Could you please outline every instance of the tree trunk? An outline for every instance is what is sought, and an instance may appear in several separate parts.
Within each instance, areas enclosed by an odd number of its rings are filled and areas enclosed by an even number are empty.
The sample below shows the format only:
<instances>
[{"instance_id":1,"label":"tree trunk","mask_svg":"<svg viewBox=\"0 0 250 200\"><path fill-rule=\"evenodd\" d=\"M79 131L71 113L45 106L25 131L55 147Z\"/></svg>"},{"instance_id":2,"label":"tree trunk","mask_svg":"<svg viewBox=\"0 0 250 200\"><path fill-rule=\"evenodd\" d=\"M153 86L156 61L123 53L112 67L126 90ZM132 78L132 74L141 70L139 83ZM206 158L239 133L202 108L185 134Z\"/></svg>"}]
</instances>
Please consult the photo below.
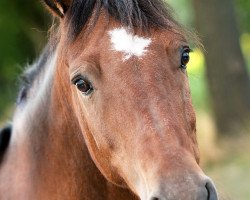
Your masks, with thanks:
<instances>
[{"instance_id":1,"label":"tree trunk","mask_svg":"<svg viewBox=\"0 0 250 200\"><path fill-rule=\"evenodd\" d=\"M210 92L212 105L215 119L219 134L224 135L228 134L230 135L234 135L246 130L249 126L250 118L250 81L245 63L239 43L239 34L237 26L233 0L193 0L194 2L197 23L197 27L206 50L206 74Z\"/></svg>"}]
</instances>

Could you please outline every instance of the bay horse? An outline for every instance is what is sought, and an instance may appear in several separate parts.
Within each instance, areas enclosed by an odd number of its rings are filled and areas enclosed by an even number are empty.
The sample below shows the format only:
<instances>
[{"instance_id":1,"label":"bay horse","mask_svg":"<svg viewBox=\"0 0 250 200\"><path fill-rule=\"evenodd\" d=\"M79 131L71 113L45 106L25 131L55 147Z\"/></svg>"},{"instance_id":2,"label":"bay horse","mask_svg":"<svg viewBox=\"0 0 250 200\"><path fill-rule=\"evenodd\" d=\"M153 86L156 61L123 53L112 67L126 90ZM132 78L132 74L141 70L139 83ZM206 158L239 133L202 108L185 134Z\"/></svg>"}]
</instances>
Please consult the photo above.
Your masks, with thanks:
<instances>
[{"instance_id":1,"label":"bay horse","mask_svg":"<svg viewBox=\"0 0 250 200\"><path fill-rule=\"evenodd\" d=\"M190 50L185 32L171 16L169 9L162 0L44 0L45 5L59 18L59 24L39 59L31 66L25 72L12 123L1 130L0 167L0 200L52 200L56 199L77 200L200 200L218 200L217 193L211 179L204 175L199 165L199 155L196 137L196 121L191 99L186 69Z\"/></svg>"}]
</instances>

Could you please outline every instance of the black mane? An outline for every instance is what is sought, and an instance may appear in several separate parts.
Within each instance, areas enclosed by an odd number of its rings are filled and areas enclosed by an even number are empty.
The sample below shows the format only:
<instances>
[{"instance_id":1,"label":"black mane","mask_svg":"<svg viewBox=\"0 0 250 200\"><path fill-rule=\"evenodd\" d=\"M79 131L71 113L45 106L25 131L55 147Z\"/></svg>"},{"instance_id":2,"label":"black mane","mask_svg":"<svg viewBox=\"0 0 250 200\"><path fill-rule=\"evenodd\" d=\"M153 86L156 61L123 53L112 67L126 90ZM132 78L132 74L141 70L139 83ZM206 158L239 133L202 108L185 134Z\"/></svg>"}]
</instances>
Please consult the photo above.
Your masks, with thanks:
<instances>
[{"instance_id":1,"label":"black mane","mask_svg":"<svg viewBox=\"0 0 250 200\"><path fill-rule=\"evenodd\" d=\"M171 13L172 13L168 5L162 0L73 0L72 4L67 15L70 25L70 36L74 38L79 34L88 21L90 17L94 14L96 20L102 9L104 9L108 14L116 19L121 22L121 24L126 26L130 28L134 28L136 27L142 30L147 30L151 27L168 28L170 27L170 22L177 24L173 19Z\"/></svg>"}]
</instances>

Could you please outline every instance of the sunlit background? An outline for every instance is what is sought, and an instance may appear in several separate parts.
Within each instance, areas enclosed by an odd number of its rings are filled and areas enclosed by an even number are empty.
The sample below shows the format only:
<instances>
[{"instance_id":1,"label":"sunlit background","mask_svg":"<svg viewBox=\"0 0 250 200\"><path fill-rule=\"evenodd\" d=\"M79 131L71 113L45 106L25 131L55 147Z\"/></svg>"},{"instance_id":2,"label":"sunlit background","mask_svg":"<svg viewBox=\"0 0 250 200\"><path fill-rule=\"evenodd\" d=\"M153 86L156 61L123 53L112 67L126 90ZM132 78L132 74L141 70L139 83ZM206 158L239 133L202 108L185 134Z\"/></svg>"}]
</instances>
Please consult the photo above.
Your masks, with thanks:
<instances>
[{"instance_id":1,"label":"sunlit background","mask_svg":"<svg viewBox=\"0 0 250 200\"><path fill-rule=\"evenodd\" d=\"M191 55L191 60L188 66L188 71L193 101L197 115L197 131L201 154L201 164L208 175L212 177L218 189L220 195L220 199L235 200L250 200L250 135L249 128L250 120L247 129L246 122L241 126L232 134L222 133L216 120L216 112L213 105L216 104L211 93L207 73L208 66L206 66L211 49L208 49L204 43L204 50L193 45L193 51ZM22 71L26 66L34 61L43 47L49 35L47 31L50 27L52 23L51 18L39 1L34 0L18 1L1 0L0 3L0 126L10 120L15 106L15 100L18 89L18 77ZM205 0L211 4L210 7L216 7L218 2L226 4L230 2L235 12L226 12L222 6L220 11L236 19L235 28L232 24L232 29L238 29L238 35L235 41L239 42L241 50L244 56L245 65L240 67L245 68L249 80L250 64L250 0ZM209 30L214 28L209 26L209 23L199 23L199 17L203 14L202 5L197 7L196 2L206 2L203 0L167 0L175 12L175 16L185 27L191 31L196 32L202 42L206 35L199 26L205 26ZM216 16L210 16L215 19L214 23L217 23ZM224 48L225 53L232 50ZM228 66L223 66L226 72ZM248 79L245 86L250 83ZM250 95L250 91L246 89L249 93L244 95ZM234 104L236 108L241 105ZM218 51L218 56L223 52ZM221 39L224 39L224 35L221 35ZM198 13L196 9L201 9ZM250 109L245 111L250 113ZM219 42L215 40L212 42Z\"/></svg>"}]
</instances>

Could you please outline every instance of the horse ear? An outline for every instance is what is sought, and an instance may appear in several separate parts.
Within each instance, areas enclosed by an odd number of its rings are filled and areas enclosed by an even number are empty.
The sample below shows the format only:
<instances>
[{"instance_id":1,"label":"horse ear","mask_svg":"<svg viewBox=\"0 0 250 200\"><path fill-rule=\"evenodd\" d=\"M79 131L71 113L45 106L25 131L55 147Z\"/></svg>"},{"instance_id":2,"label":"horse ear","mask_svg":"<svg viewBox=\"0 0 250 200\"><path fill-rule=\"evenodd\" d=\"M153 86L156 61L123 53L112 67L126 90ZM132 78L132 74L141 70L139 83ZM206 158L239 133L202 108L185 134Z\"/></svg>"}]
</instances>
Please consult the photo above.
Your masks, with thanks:
<instances>
[{"instance_id":1,"label":"horse ear","mask_svg":"<svg viewBox=\"0 0 250 200\"><path fill-rule=\"evenodd\" d=\"M72 2L72 0L44 0L44 1L47 6L52 12L53 13L58 16L62 18L63 18L65 14L70 6Z\"/></svg>"}]
</instances>

